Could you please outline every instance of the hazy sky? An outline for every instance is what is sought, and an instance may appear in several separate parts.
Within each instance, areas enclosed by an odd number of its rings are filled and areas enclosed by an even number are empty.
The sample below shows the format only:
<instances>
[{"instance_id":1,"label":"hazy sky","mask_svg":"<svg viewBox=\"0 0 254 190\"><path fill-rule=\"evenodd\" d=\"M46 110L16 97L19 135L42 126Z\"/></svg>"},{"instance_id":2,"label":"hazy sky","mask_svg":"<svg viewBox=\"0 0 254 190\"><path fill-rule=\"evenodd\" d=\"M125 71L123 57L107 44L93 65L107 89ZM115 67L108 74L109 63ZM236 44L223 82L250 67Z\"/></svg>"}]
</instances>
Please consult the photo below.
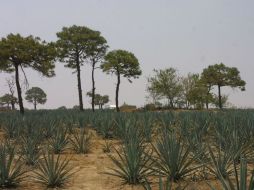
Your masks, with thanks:
<instances>
[{"instance_id":1,"label":"hazy sky","mask_svg":"<svg viewBox=\"0 0 254 190\"><path fill-rule=\"evenodd\" d=\"M99 30L107 40L111 50L116 49L123 49L131 51L136 55L140 62L143 73L142 77L131 84L123 79L120 88L120 105L124 102L140 106L145 103L146 77L152 74L153 68L160 69L171 67L176 67L180 75L185 75L189 72L199 73L209 65L222 62L228 66L235 66L240 70L242 78L247 82L246 92L222 89L225 94L230 94L229 101L240 107L254 107L254 4L254 0L42 0L0 0L0 37L4 37L10 33L19 33L26 36L30 34L38 36L47 41L56 41L56 32L60 32L63 26L80 25L89 27L95 30ZM73 70L63 67L63 63L56 63L56 77L48 79L40 76L36 71L26 70L30 87L37 86L42 88L48 95L47 104L38 108L54 108L64 105L68 107L78 104L77 80ZM96 89L98 93L109 95L114 105L116 77L104 74L98 69L96 75ZM85 107L90 107L89 100L85 95L91 88L91 65L85 65L82 69L82 84ZM0 95L9 92L4 79L12 75L0 73ZM26 108L33 106L25 103Z\"/></svg>"}]
</instances>

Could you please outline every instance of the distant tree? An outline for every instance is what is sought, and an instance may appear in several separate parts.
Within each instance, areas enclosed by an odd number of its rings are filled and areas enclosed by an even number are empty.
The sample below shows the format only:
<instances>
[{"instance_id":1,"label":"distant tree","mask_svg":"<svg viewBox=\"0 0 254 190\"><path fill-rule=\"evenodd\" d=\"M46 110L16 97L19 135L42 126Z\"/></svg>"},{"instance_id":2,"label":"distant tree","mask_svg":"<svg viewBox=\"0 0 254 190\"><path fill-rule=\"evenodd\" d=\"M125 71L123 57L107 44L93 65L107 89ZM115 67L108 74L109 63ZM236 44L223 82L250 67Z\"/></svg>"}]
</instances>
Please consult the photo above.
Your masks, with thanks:
<instances>
[{"instance_id":1,"label":"distant tree","mask_svg":"<svg viewBox=\"0 0 254 190\"><path fill-rule=\"evenodd\" d=\"M20 109L21 114L24 114L24 108L23 104L21 86L20 88L19 68L23 72L25 77L24 68L31 68L39 72L46 77L50 77L54 76L54 63L56 55L55 47L50 42L49 44L44 41L41 41L40 38L31 36L23 37L19 34L13 35L15 34L10 34L5 38L0 39L0 69L6 72L10 73L15 72L15 81L17 89L18 97L18 101Z\"/></svg>"},{"instance_id":2,"label":"distant tree","mask_svg":"<svg viewBox=\"0 0 254 190\"><path fill-rule=\"evenodd\" d=\"M183 87L182 86L180 76L179 78L176 72L176 69L172 68L167 68L169 69L162 70L158 70L154 69L154 71L155 75L151 77L148 78L148 88L152 89L155 92L162 97L167 99L168 101L168 106L172 108L174 108L174 104L178 102L179 98L181 95Z\"/></svg>"},{"instance_id":3,"label":"distant tree","mask_svg":"<svg viewBox=\"0 0 254 190\"><path fill-rule=\"evenodd\" d=\"M156 89L151 87L152 86L147 86L146 90L148 94L148 96L146 97L149 101L150 98L152 100L152 104L156 105L156 103L158 103L162 98L161 94L158 93Z\"/></svg>"},{"instance_id":4,"label":"distant tree","mask_svg":"<svg viewBox=\"0 0 254 190\"><path fill-rule=\"evenodd\" d=\"M76 70L73 72L77 73L78 88L79 100L79 109L83 112L82 86L81 88L81 67L88 58L92 61L92 65L94 65L103 57L103 53L104 43L106 43L105 39L102 37L98 31L94 31L86 27L74 25L70 27L63 27L62 31L57 33L58 41L57 39L57 44L60 61L64 62L67 64L64 66Z\"/></svg>"},{"instance_id":5,"label":"distant tree","mask_svg":"<svg viewBox=\"0 0 254 190\"><path fill-rule=\"evenodd\" d=\"M103 96L99 94L95 94L94 99L94 105L100 106L99 107L99 109L102 109L103 107L103 105L107 104L109 101L109 96L107 95L103 95ZM87 97L88 95L91 99L93 96L92 92L88 92L87 95Z\"/></svg>"},{"instance_id":6,"label":"distant tree","mask_svg":"<svg viewBox=\"0 0 254 190\"><path fill-rule=\"evenodd\" d=\"M92 67L92 89L91 94L92 92L92 109L94 113L95 99L95 81L94 74L96 67L97 69L96 64L101 61L104 57L106 53L108 47L107 42L103 36L101 36L100 32L96 31L95 30L91 36L90 34L89 43L89 44L87 48L88 59Z\"/></svg>"},{"instance_id":7,"label":"distant tree","mask_svg":"<svg viewBox=\"0 0 254 190\"><path fill-rule=\"evenodd\" d=\"M143 73L140 69L139 63L138 60L133 53L123 50L116 50L109 52L105 57L105 61L101 66L102 70L108 74L115 74L117 77L116 94L115 98L116 104L116 109L118 113L120 111L119 106L118 100L120 83L121 81L121 76L126 77L130 83L131 81L132 83L131 78L137 78Z\"/></svg>"},{"instance_id":8,"label":"distant tree","mask_svg":"<svg viewBox=\"0 0 254 190\"><path fill-rule=\"evenodd\" d=\"M228 103L228 95L221 95L221 101L222 107L225 107ZM212 103L216 106L214 107L220 108L219 96L218 98L218 96L214 96L213 98L213 102Z\"/></svg>"},{"instance_id":9,"label":"distant tree","mask_svg":"<svg viewBox=\"0 0 254 190\"><path fill-rule=\"evenodd\" d=\"M72 109L77 110L81 109L80 108L80 106L78 105L74 105Z\"/></svg>"},{"instance_id":10,"label":"distant tree","mask_svg":"<svg viewBox=\"0 0 254 190\"><path fill-rule=\"evenodd\" d=\"M200 79L199 78L196 82L195 86L189 91L188 96L188 100L190 104L194 106L194 108L199 109L203 109L205 104L208 110L208 105L213 102L213 95L207 88L207 86L202 83Z\"/></svg>"},{"instance_id":11,"label":"distant tree","mask_svg":"<svg viewBox=\"0 0 254 190\"><path fill-rule=\"evenodd\" d=\"M195 87L196 86L199 79L199 75L197 74L195 74L189 73L187 76L182 78L181 81L183 89L183 94L182 92L183 98L183 102L185 103L185 107L188 109L189 108L191 104L190 102L192 97L191 98L191 93L192 91Z\"/></svg>"},{"instance_id":12,"label":"distant tree","mask_svg":"<svg viewBox=\"0 0 254 190\"><path fill-rule=\"evenodd\" d=\"M221 88L225 86L231 87L234 88L240 88L243 92L245 89L246 82L241 79L240 74L240 73L237 68L233 67L228 67L226 66L222 63L219 64L211 65L204 69L202 74L202 78L206 79L203 81L209 83L209 85L218 87L218 94L219 104L219 108L222 109L222 103Z\"/></svg>"},{"instance_id":13,"label":"distant tree","mask_svg":"<svg viewBox=\"0 0 254 190\"><path fill-rule=\"evenodd\" d=\"M12 110L15 110L15 104L18 103L17 99L14 95L15 91L15 77L13 76L10 78L6 79L7 85L9 89L10 95L13 97L11 102Z\"/></svg>"},{"instance_id":14,"label":"distant tree","mask_svg":"<svg viewBox=\"0 0 254 190\"><path fill-rule=\"evenodd\" d=\"M17 103L17 98L10 94L6 94L1 97L0 98L0 103L3 105L7 105L8 108L10 108L10 104L12 106L12 110L16 109L14 107L15 103Z\"/></svg>"},{"instance_id":15,"label":"distant tree","mask_svg":"<svg viewBox=\"0 0 254 190\"><path fill-rule=\"evenodd\" d=\"M61 106L56 109L60 110L67 110L66 106Z\"/></svg>"},{"instance_id":16,"label":"distant tree","mask_svg":"<svg viewBox=\"0 0 254 190\"><path fill-rule=\"evenodd\" d=\"M45 104L47 100L47 96L46 94L41 88L37 87L33 87L26 92L26 96L25 98L28 102L33 103L35 111L37 109L37 105L40 104Z\"/></svg>"}]
</instances>

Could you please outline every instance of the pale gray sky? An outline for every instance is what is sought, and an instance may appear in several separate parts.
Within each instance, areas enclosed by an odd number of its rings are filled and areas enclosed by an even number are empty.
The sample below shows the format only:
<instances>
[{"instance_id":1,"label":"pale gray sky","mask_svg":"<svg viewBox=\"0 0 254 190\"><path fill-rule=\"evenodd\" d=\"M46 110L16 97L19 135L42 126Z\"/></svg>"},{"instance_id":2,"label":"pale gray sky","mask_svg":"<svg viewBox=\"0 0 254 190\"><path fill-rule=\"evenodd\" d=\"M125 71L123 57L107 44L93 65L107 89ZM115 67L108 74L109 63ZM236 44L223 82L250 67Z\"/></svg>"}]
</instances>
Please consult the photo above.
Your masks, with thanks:
<instances>
[{"instance_id":1,"label":"pale gray sky","mask_svg":"<svg viewBox=\"0 0 254 190\"><path fill-rule=\"evenodd\" d=\"M240 70L242 78L247 82L246 92L223 90L224 94L230 94L230 102L240 107L254 107L254 22L254 0L248 0L42 0L0 0L0 37L4 37L10 33L17 33L38 36L47 41L55 41L57 32L64 26L78 25L87 26L95 30L99 30L108 42L110 49L125 49L133 52L139 60L144 74L131 84L123 79L120 88L120 103L134 104L140 106L145 103L146 77L152 74L153 68L162 69L168 67L176 67L182 76L190 72L199 73L209 65L222 62L228 66L235 66ZM54 108L64 105L71 107L78 103L76 75L72 74L73 70L66 68L60 63L56 63L56 77L49 79L41 77L36 71L26 70L30 86L39 86L48 94L47 104L39 108ZM115 77L106 75L97 69L96 74L96 89L98 93L109 95L113 104L115 96ZM91 67L87 65L82 68L82 84L85 106L89 107L89 100L85 95L91 88ZM4 79L12 75L0 73L0 96L8 91ZM25 103L25 107L33 107Z\"/></svg>"}]
</instances>

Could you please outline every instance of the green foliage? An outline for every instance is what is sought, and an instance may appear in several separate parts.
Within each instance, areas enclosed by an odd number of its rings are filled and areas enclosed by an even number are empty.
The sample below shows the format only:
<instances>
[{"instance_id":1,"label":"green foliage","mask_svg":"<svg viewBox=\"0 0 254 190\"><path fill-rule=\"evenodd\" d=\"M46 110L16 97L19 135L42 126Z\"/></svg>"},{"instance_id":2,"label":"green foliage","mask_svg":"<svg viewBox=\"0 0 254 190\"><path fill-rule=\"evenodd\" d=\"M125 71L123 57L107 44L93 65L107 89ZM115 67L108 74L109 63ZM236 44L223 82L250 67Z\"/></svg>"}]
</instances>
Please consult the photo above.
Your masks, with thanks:
<instances>
[{"instance_id":1,"label":"green foliage","mask_svg":"<svg viewBox=\"0 0 254 190\"><path fill-rule=\"evenodd\" d=\"M33 136L22 136L21 139L21 153L22 157L27 165L36 165L40 157L40 139Z\"/></svg>"},{"instance_id":2,"label":"green foliage","mask_svg":"<svg viewBox=\"0 0 254 190\"><path fill-rule=\"evenodd\" d=\"M9 109L9 107L10 105L18 103L17 102L17 98L10 94L6 94L1 97L0 98L0 104L5 105L7 105Z\"/></svg>"},{"instance_id":3,"label":"green foliage","mask_svg":"<svg viewBox=\"0 0 254 190\"><path fill-rule=\"evenodd\" d=\"M107 104L109 101L109 97L110 96L106 95L95 94L94 97L94 105L100 106L99 107L101 110L103 107L103 105ZM92 98L93 95L92 92L88 92L87 95L88 96Z\"/></svg>"},{"instance_id":4,"label":"green foliage","mask_svg":"<svg viewBox=\"0 0 254 190\"><path fill-rule=\"evenodd\" d=\"M84 62L87 57L87 56L91 56L93 53L93 48L96 48L96 41L94 41L94 37L96 37L99 33L98 31L94 31L87 27L83 26L78 26L74 25L70 27L63 27L61 32L57 32L58 42L57 40L58 55L61 61L65 62L66 64L65 66L76 70L78 65L82 66Z\"/></svg>"},{"instance_id":5,"label":"green foliage","mask_svg":"<svg viewBox=\"0 0 254 190\"><path fill-rule=\"evenodd\" d=\"M19 69L21 69L25 75L23 68L31 68L39 72L43 75L49 77L54 76L54 63L56 55L56 51L54 45L50 43L46 43L45 41L41 41L40 38L31 36L23 37L19 34L13 35L15 34L9 34L6 38L2 38L0 42L0 69L10 73L15 71L15 77L18 96L18 100L21 114L23 114L24 110L22 98L22 92L21 87L19 81ZM26 80L26 75L25 78Z\"/></svg>"},{"instance_id":6,"label":"green foliage","mask_svg":"<svg viewBox=\"0 0 254 190\"><path fill-rule=\"evenodd\" d=\"M193 97L191 95L192 90L197 86L197 82L199 78L199 75L198 74L194 74L188 73L187 77L183 77L181 80L183 91L183 100L185 103L185 107L188 108L189 108L191 104L191 100Z\"/></svg>"},{"instance_id":7,"label":"green foliage","mask_svg":"<svg viewBox=\"0 0 254 190\"><path fill-rule=\"evenodd\" d=\"M25 99L29 102L34 104L34 107L36 111L36 109L37 104L45 104L47 100L47 96L46 94L41 88L37 87L32 87L32 88L26 91L26 95Z\"/></svg>"},{"instance_id":8,"label":"green foliage","mask_svg":"<svg viewBox=\"0 0 254 190\"><path fill-rule=\"evenodd\" d=\"M23 37L19 34L9 34L6 38L2 38L0 42L0 47L1 51L0 54L1 60L0 58L0 63L6 72L12 72L15 70L15 66L19 66L25 68L30 67L46 76L50 76L54 75L54 66L53 62L55 58L56 53L53 45L49 44L44 41L41 41L39 37L27 36L29 37Z\"/></svg>"},{"instance_id":9,"label":"green foliage","mask_svg":"<svg viewBox=\"0 0 254 190\"><path fill-rule=\"evenodd\" d=\"M218 109L220 105L220 100L223 108L224 107L227 105L228 101L228 95L221 95L221 101L218 96L215 95L213 98L212 104L213 103Z\"/></svg>"},{"instance_id":10,"label":"green foliage","mask_svg":"<svg viewBox=\"0 0 254 190\"><path fill-rule=\"evenodd\" d=\"M138 60L133 53L123 50L116 50L109 52L105 57L105 61L101 66L101 67L103 70L103 72L105 72L108 74L112 73L117 75L121 75L129 80L132 78L138 78L141 74L142 73L140 69Z\"/></svg>"},{"instance_id":11,"label":"green foliage","mask_svg":"<svg viewBox=\"0 0 254 190\"><path fill-rule=\"evenodd\" d=\"M197 156L199 155L192 155L191 151L191 147L189 144L185 145L182 140L181 137L177 138L177 134L172 132L173 133L166 131L168 130L163 130L161 136L161 138L157 140L156 145L154 148L156 152L157 156L154 158L155 164L154 170L158 175L165 176L171 180L175 182L189 175L198 168L201 166L195 166L195 161Z\"/></svg>"},{"instance_id":12,"label":"green foliage","mask_svg":"<svg viewBox=\"0 0 254 190\"><path fill-rule=\"evenodd\" d=\"M57 43L58 56L61 62L66 62L65 67L69 68L74 69L77 74L78 82L79 104L79 108L82 112L83 110L83 101L82 97L81 78L81 67L84 63L84 62L87 58L92 53L91 48L94 44L93 37L99 33L88 28L89 27L79 26L74 25L70 27L63 27L61 32L58 32L57 35L58 39L56 45Z\"/></svg>"},{"instance_id":13,"label":"green foliage","mask_svg":"<svg viewBox=\"0 0 254 190\"><path fill-rule=\"evenodd\" d=\"M24 181L26 172L23 167L23 163L20 161L20 157L16 159L15 158L15 148L13 147L8 147L4 144L0 144L0 187L3 188L7 188L14 187L18 186L20 182Z\"/></svg>"},{"instance_id":14,"label":"green foliage","mask_svg":"<svg viewBox=\"0 0 254 190\"><path fill-rule=\"evenodd\" d=\"M245 89L246 82L241 79L240 74L240 73L236 67L228 67L226 66L222 63L219 64L211 65L204 69L202 73L202 80L207 84L212 87L213 86L218 86L218 87L219 107L222 108L221 93L221 87L228 86L234 88L240 88L243 92Z\"/></svg>"},{"instance_id":15,"label":"green foliage","mask_svg":"<svg viewBox=\"0 0 254 190\"><path fill-rule=\"evenodd\" d=\"M240 166L240 174L238 174L237 167L236 163L234 161L234 178L232 179L227 175L228 176L224 176L220 173L218 173L220 182L223 189L226 190L253 190L254 188L254 171L251 172L249 183L247 185L248 178L247 163L246 159L242 158L241 157ZM209 184L210 188L213 190L215 190L216 189Z\"/></svg>"},{"instance_id":16,"label":"green foliage","mask_svg":"<svg viewBox=\"0 0 254 190\"><path fill-rule=\"evenodd\" d=\"M87 134L86 130L87 129L83 128L78 131L74 132L73 137L74 138L70 138L70 142L72 146L72 147L76 153L80 154L84 154L88 153L91 147L91 134Z\"/></svg>"},{"instance_id":17,"label":"green foliage","mask_svg":"<svg viewBox=\"0 0 254 190\"><path fill-rule=\"evenodd\" d=\"M132 83L131 78L137 78L143 73L140 69L139 62L138 60L133 53L123 50L116 50L109 52L105 57L105 62L101 65L101 69L108 74L115 74L117 77L116 96L116 108L118 112L120 111L118 103L118 96L119 92L120 80L121 76L126 77L130 83L131 81Z\"/></svg>"},{"instance_id":18,"label":"green foliage","mask_svg":"<svg viewBox=\"0 0 254 190\"><path fill-rule=\"evenodd\" d=\"M175 106L175 105L179 99L180 95L182 92L182 86L181 82L180 77L177 76L176 69L172 68L167 68L169 69L161 70L154 70L154 76L148 78L148 89L147 87L148 92L157 94L159 96L168 100L168 105L172 108L176 107Z\"/></svg>"},{"instance_id":19,"label":"green foliage","mask_svg":"<svg viewBox=\"0 0 254 190\"><path fill-rule=\"evenodd\" d=\"M135 129L135 125L133 126L132 124L131 130L129 130L126 134L126 136L124 141L124 145L121 146L119 150L115 148L115 152L117 153L117 157L112 155L109 155L109 156L116 168L111 168L112 172L108 172L107 174L112 175L118 177L124 182L122 183L126 183L135 185L141 183L147 176L151 175L151 170L152 162L150 158L150 156L152 153L144 142L142 137L141 137L139 132Z\"/></svg>"},{"instance_id":20,"label":"green foliage","mask_svg":"<svg viewBox=\"0 0 254 190\"><path fill-rule=\"evenodd\" d=\"M54 154L53 154L47 153L49 154L44 154L42 159L40 161L39 159L38 168L38 172L36 169L34 172L36 176L35 177L36 181L45 185L50 188L61 187L69 181L73 174L72 170L68 165L70 160L66 158L65 159L61 159L59 154L56 158L55 158Z\"/></svg>"},{"instance_id":21,"label":"green foliage","mask_svg":"<svg viewBox=\"0 0 254 190\"><path fill-rule=\"evenodd\" d=\"M69 142L69 140L68 129L63 127L58 127L53 134L50 140L49 139L49 144L55 154L59 154L63 152L66 149Z\"/></svg>"}]
</instances>

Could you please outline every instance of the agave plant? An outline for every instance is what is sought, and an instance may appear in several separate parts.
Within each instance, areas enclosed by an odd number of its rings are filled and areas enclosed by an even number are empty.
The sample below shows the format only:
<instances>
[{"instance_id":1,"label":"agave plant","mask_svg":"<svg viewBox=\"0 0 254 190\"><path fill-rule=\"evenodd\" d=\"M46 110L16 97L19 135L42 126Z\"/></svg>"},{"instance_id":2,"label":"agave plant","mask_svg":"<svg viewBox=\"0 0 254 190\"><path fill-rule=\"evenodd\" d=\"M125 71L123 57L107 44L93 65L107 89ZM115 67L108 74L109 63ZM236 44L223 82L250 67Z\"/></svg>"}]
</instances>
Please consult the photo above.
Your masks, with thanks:
<instances>
[{"instance_id":1,"label":"agave plant","mask_svg":"<svg viewBox=\"0 0 254 190\"><path fill-rule=\"evenodd\" d=\"M5 144L0 144L0 187L3 188L15 187L19 185L20 182L24 181L24 180L27 176L25 175L27 171L23 168L23 164L20 160L20 157L16 159L15 158L15 148L10 149L10 147L7 148Z\"/></svg>"},{"instance_id":2,"label":"agave plant","mask_svg":"<svg viewBox=\"0 0 254 190\"><path fill-rule=\"evenodd\" d=\"M72 169L68 166L70 159L64 158L66 159L61 160L59 155L55 158L54 154L50 153L46 154L43 154L43 158L39 160L38 165L38 170L34 170L35 175L34 179L35 177L36 182L41 183L51 188L57 187L61 187L69 181L73 174Z\"/></svg>"},{"instance_id":3,"label":"agave plant","mask_svg":"<svg viewBox=\"0 0 254 190\"><path fill-rule=\"evenodd\" d=\"M193 172L201 166L196 163L196 159L200 156L198 155L193 155L191 151L191 148L189 144L185 145L182 141L181 137L177 138L176 132L172 132L172 133L167 130L163 130L163 132L160 139L158 139L156 145L154 145L155 153L156 151L157 156L153 159L155 162L154 170L156 174L161 176L165 176L172 181L176 182L177 181L192 174Z\"/></svg>"},{"instance_id":4,"label":"agave plant","mask_svg":"<svg viewBox=\"0 0 254 190\"><path fill-rule=\"evenodd\" d=\"M81 154L85 154L89 152L91 145L91 134L87 134L86 130L84 129L86 128L84 128L80 129L80 130L73 133L73 138L70 138L70 142L72 146L72 147L76 153Z\"/></svg>"},{"instance_id":5,"label":"agave plant","mask_svg":"<svg viewBox=\"0 0 254 190\"><path fill-rule=\"evenodd\" d=\"M22 120L18 117L16 118L14 118L7 120L3 126L3 129L7 138L11 138L10 139L18 136L21 130L22 126L22 122L21 122Z\"/></svg>"},{"instance_id":6,"label":"agave plant","mask_svg":"<svg viewBox=\"0 0 254 190\"><path fill-rule=\"evenodd\" d=\"M151 142L152 141L152 137L154 130L154 119L151 115L146 113L141 120L141 127L142 133L143 133L145 138L147 142Z\"/></svg>"},{"instance_id":7,"label":"agave plant","mask_svg":"<svg viewBox=\"0 0 254 190\"><path fill-rule=\"evenodd\" d=\"M112 172L107 172L107 174L112 175L118 177L122 179L123 183L133 184L133 185L141 183L146 177L152 174L151 168L153 163L150 158L150 155L153 153L148 148L139 134L135 132L135 128L134 126L133 130L129 130L130 134L126 134L126 136L130 137L128 141L124 141L124 145L121 145L120 150L115 149L117 156L109 155L109 156L116 168L111 168Z\"/></svg>"},{"instance_id":8,"label":"agave plant","mask_svg":"<svg viewBox=\"0 0 254 190\"><path fill-rule=\"evenodd\" d=\"M207 156L208 156L206 160L208 160L208 161L205 165L205 166L210 172L210 173L214 175L218 178L221 176L225 178L228 176L232 175L234 171L233 164L234 161L237 161L238 158L241 153L241 149L238 149L238 151L235 150L234 144L230 145L232 146L227 146L227 149L226 149L219 144L220 145L213 145L215 146L208 145L208 152Z\"/></svg>"},{"instance_id":9,"label":"agave plant","mask_svg":"<svg viewBox=\"0 0 254 190\"><path fill-rule=\"evenodd\" d=\"M247 163L246 159L242 158L241 157L240 166L240 175L239 175L237 170L237 166L235 162L233 163L234 167L234 177L233 179L228 176L223 176L223 174L219 173L219 180L223 189L226 190L253 190L254 188L254 169L251 173L249 183L247 183L248 179ZM208 184L212 190L216 190L212 185Z\"/></svg>"},{"instance_id":10,"label":"agave plant","mask_svg":"<svg viewBox=\"0 0 254 190\"><path fill-rule=\"evenodd\" d=\"M55 133L51 139L49 140L49 144L55 154L59 154L63 152L66 149L69 142L68 129L63 127L59 127L55 132Z\"/></svg>"},{"instance_id":11,"label":"agave plant","mask_svg":"<svg viewBox=\"0 0 254 190\"><path fill-rule=\"evenodd\" d=\"M37 162L40 156L40 144L39 139L31 136L22 136L21 139L21 153L22 157L27 165L35 165Z\"/></svg>"}]
</instances>

